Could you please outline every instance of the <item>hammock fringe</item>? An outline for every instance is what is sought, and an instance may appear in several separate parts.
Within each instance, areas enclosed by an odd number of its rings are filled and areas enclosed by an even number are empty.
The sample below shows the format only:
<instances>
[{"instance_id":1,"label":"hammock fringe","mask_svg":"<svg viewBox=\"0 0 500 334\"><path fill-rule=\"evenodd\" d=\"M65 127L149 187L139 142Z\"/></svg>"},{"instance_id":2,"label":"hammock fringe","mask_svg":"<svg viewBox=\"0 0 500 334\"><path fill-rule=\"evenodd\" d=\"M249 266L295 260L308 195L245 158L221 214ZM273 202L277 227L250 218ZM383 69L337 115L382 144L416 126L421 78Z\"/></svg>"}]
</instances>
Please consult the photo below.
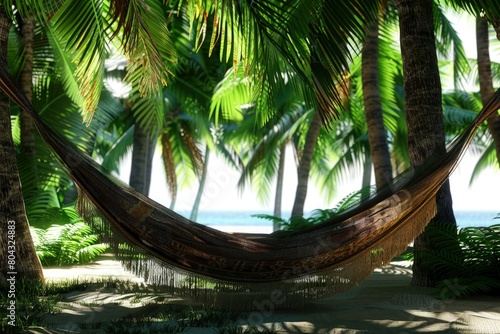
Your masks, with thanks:
<instances>
[{"instance_id":1,"label":"hammock fringe","mask_svg":"<svg viewBox=\"0 0 500 334\"><path fill-rule=\"evenodd\" d=\"M125 238L112 228L84 193L79 197L78 208L80 214L93 229L104 233L100 236L109 243L118 260L122 262L125 269L142 278L151 286L160 286L163 291L199 304L210 305L218 309L237 311L262 311L263 306L275 309L305 307L311 302L336 294L346 292L357 285L369 276L375 268L388 264L394 256L405 251L414 238L422 232L429 220L434 217L436 210L435 202L431 199L421 209L414 211L411 196L408 191L404 190L387 201L390 205L379 204L373 211L379 214L385 210L398 215L406 215L405 219L396 219L387 213L387 220L400 222L397 226L384 228L392 229L370 245L349 245L354 249L363 246L369 250L355 255L326 269L317 270L313 261L309 261L306 266L302 263L290 269L290 275L299 272L304 273L300 278L287 279L285 274L283 280L266 283L243 283L226 281L184 271L169 264L150 256L140 247L126 243ZM325 240L318 240L317 254L337 249L337 244L330 244ZM365 220L354 217L348 224L356 224ZM405 221L413 222L408 225ZM363 243L362 239L358 242Z\"/></svg>"}]
</instances>

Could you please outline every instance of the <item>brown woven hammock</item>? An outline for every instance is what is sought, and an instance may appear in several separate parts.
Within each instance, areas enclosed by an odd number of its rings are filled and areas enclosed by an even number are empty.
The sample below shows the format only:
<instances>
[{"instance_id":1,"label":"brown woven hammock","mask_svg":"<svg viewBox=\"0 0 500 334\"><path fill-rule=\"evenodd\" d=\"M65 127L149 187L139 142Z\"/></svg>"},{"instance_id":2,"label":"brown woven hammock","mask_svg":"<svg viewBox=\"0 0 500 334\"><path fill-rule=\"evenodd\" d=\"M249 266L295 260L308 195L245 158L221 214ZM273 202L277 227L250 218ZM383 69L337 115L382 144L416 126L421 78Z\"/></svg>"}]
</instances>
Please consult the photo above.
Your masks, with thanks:
<instances>
[{"instance_id":1,"label":"brown woven hammock","mask_svg":"<svg viewBox=\"0 0 500 334\"><path fill-rule=\"evenodd\" d=\"M96 225L108 221L114 236L121 236L115 248L128 268L153 283L170 286L173 293L190 296L204 303L214 303L229 308L243 308L256 307L263 301L271 301L274 307L296 306L310 299L345 291L367 277L374 269L387 263L396 255L400 254L423 230L436 212L435 195L454 169L481 123L500 108L500 92L496 93L470 126L448 146L447 153L417 170L409 170L368 200L332 219L302 231L276 234L230 234L190 221L139 193L113 177L92 159L64 140L40 118L4 69L0 71L0 88L12 99L30 114L41 136L61 160L81 193L81 213Z\"/></svg>"}]
</instances>

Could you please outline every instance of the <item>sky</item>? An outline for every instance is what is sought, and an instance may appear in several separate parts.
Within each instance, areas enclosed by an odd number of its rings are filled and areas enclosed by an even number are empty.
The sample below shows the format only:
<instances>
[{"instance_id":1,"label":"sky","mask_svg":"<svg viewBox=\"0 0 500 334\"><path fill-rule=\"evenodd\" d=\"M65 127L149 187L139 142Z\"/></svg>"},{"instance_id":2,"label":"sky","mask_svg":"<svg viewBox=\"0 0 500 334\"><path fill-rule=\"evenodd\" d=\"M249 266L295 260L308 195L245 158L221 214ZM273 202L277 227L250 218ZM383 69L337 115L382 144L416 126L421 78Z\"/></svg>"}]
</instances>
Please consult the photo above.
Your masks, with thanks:
<instances>
[{"instance_id":1,"label":"sky","mask_svg":"<svg viewBox=\"0 0 500 334\"><path fill-rule=\"evenodd\" d=\"M237 183L240 175L237 171L226 166L223 160L212 156L209 165L209 173L201 204L200 210L211 211L257 211L265 213L272 213L273 206L274 190L269 203L262 203L258 201L255 194L248 188L243 191L238 190ZM500 203L498 195L500 191L500 171L490 168L486 170L470 186L470 179L477 157L468 152L450 178L450 182L455 210L466 211L500 211ZM310 181L305 207L306 212L320 208L324 209L333 207L340 200L347 195L360 189L361 183L361 177L356 177L338 186L334 199L330 202L324 201L325 197L314 183ZM168 207L170 206L170 199L167 189L162 164L158 153L155 153L153 168L153 178L150 193L152 199ZM294 200L297 176L292 152L288 151L285 169L285 185L283 201L283 211L291 211ZM194 181L194 187L179 190L175 211L190 211L193 205L197 190L197 185ZM121 168L120 176L126 183L130 174L130 158L125 158Z\"/></svg>"},{"instance_id":2,"label":"sky","mask_svg":"<svg viewBox=\"0 0 500 334\"><path fill-rule=\"evenodd\" d=\"M274 193L270 195L271 201L268 203L260 203L249 188L244 191L238 190L236 185L239 177L238 172L226 166L222 160L215 157L211 158L209 168L209 174L200 210L223 211L255 211L272 213ZM495 211L500 212L500 203L498 195L500 191L500 171L491 168L483 172L471 186L469 183L473 167L477 158L468 152L450 179L451 188L455 210L466 211ZM305 206L305 212L319 208L332 208L337 201L354 191L359 190L362 178L358 177L338 186L334 200L328 203L312 181L309 188ZM170 201L165 181L164 173L158 152L156 152L153 168L153 178L151 186L150 197L157 202L169 207ZM290 211L294 200L297 176L292 152L288 151L285 171L285 185L283 201L283 211ZM468 57L475 57L475 33L474 20L466 17L454 17L455 22L464 43ZM196 182L193 187L180 189L175 207L175 211L190 211L195 199L197 188ZM123 159L120 176L127 183L130 172L130 157ZM499 49L492 50L492 58L500 59Z\"/></svg>"}]
</instances>

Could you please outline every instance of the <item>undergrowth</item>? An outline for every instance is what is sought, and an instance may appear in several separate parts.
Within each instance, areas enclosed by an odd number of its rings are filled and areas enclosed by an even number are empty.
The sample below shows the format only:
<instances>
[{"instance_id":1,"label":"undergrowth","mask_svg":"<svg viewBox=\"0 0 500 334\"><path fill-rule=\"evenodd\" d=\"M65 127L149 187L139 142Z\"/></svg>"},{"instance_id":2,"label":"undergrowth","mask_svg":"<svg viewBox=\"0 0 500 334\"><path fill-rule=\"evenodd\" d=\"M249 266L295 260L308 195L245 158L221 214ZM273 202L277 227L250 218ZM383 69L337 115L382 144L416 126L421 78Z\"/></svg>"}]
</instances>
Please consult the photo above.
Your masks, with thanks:
<instances>
[{"instance_id":1,"label":"undergrowth","mask_svg":"<svg viewBox=\"0 0 500 334\"><path fill-rule=\"evenodd\" d=\"M98 237L92 233L91 227L82 222L73 222L63 225L53 225L46 229L30 227L37 255L44 266L60 265L82 264L91 262L98 256L108 249L107 245L102 243L98 243Z\"/></svg>"},{"instance_id":2,"label":"undergrowth","mask_svg":"<svg viewBox=\"0 0 500 334\"><path fill-rule=\"evenodd\" d=\"M467 227L458 230L458 234L453 226L449 224L432 224L426 230L435 246L433 250L419 251L422 257L435 271L438 277L444 277L437 287L444 298L466 297L472 294L483 293L500 293L500 224L487 227Z\"/></svg>"}]
</instances>

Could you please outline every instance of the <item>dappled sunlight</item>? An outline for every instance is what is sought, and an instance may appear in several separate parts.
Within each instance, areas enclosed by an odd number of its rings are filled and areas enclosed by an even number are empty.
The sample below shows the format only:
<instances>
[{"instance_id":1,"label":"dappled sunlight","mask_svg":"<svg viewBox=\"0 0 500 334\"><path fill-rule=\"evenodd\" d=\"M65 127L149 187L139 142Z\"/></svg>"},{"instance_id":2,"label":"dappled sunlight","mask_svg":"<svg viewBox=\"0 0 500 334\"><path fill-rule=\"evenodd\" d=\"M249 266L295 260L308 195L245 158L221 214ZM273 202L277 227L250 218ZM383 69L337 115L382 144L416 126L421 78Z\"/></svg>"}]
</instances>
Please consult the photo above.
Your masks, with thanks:
<instances>
[{"instance_id":1,"label":"dappled sunlight","mask_svg":"<svg viewBox=\"0 0 500 334\"><path fill-rule=\"evenodd\" d=\"M231 320L231 326L246 328L266 329L276 333L346 333L367 332L390 334L429 333L446 333L450 334L471 333L500 333L500 314L499 299L492 296L476 296L466 299L439 299L439 290L410 286L411 262L399 261L378 269L359 285L345 293L322 299L295 309L282 309L259 300L254 301L255 311L238 312L238 319ZM72 272L86 273L88 269L94 271L94 282L84 283L81 289L63 294L58 306L62 312L48 315L44 320L60 329L95 328L105 328L113 318L112 326L130 326L128 322L139 322L143 319L156 319L155 324L171 326L172 321L166 319L167 315L198 307L192 301L174 296L158 287L147 286L146 284L133 282L130 273L127 281L112 281L107 277L121 266L105 256L98 262L84 266L77 266L56 270L46 270L48 280L56 280L65 277L73 277ZM195 327L194 330L209 333L209 327Z\"/></svg>"},{"instance_id":2,"label":"dappled sunlight","mask_svg":"<svg viewBox=\"0 0 500 334\"><path fill-rule=\"evenodd\" d=\"M392 263L388 265L374 270L374 273L385 274L383 275L400 276L410 276L412 275L411 266L412 262L410 261L400 261L396 262L392 262Z\"/></svg>"}]
</instances>

